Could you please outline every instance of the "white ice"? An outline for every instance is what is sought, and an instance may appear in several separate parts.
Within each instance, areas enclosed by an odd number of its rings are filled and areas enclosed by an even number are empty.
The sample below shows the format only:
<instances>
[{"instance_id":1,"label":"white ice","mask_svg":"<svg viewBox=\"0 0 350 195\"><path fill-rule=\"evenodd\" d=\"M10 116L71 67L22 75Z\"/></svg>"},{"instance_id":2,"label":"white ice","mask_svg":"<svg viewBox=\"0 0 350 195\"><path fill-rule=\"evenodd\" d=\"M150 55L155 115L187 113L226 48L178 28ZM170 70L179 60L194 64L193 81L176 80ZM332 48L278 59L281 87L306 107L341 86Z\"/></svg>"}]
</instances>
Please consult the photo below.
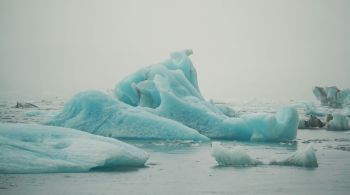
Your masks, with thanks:
<instances>
[{"instance_id":1,"label":"white ice","mask_svg":"<svg viewBox=\"0 0 350 195\"><path fill-rule=\"evenodd\" d=\"M327 129L330 130L340 131L343 130L350 130L349 122L349 118L345 115L338 113L334 113L333 115L333 119L329 121L327 125L326 126Z\"/></svg>"},{"instance_id":2,"label":"white ice","mask_svg":"<svg viewBox=\"0 0 350 195\"><path fill-rule=\"evenodd\" d=\"M220 143L221 142L212 142L212 155L220 166L253 166L262 164L262 162L258 160L251 158L245 150L239 146L237 146L231 149L224 148Z\"/></svg>"},{"instance_id":3,"label":"white ice","mask_svg":"<svg viewBox=\"0 0 350 195\"><path fill-rule=\"evenodd\" d=\"M281 160L278 161L274 160L270 162L270 165L281 165L292 166L311 167L318 167L317 157L316 156L315 151L311 144L310 144L305 147L299 149L295 152L285 159Z\"/></svg>"}]
</instances>

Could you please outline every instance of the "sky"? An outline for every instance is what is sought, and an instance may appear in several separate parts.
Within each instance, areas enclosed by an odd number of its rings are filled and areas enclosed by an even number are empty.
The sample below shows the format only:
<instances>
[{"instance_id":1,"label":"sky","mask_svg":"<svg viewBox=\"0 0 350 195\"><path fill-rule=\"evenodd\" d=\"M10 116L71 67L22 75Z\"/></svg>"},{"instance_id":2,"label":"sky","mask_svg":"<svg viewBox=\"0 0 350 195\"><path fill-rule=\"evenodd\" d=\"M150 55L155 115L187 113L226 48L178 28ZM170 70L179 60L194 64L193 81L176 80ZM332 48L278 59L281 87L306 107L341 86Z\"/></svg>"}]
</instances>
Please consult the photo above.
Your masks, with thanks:
<instances>
[{"instance_id":1,"label":"sky","mask_svg":"<svg viewBox=\"0 0 350 195\"><path fill-rule=\"evenodd\" d=\"M30 95L41 94L50 94L60 96L70 96L80 91L95 89L105 90L114 88L115 84L126 76L145 66L154 64L168 58L170 52L185 49L192 49L194 53L191 58L197 70L199 84L202 94L209 99L221 99L314 100L312 90L314 86L336 86L343 88L350 88L350 1L346 0L212 0L176 0L172 1L160 0L132 0L116 1L62 0L58 1L48 0L0 0L0 94L14 93Z\"/></svg>"}]
</instances>

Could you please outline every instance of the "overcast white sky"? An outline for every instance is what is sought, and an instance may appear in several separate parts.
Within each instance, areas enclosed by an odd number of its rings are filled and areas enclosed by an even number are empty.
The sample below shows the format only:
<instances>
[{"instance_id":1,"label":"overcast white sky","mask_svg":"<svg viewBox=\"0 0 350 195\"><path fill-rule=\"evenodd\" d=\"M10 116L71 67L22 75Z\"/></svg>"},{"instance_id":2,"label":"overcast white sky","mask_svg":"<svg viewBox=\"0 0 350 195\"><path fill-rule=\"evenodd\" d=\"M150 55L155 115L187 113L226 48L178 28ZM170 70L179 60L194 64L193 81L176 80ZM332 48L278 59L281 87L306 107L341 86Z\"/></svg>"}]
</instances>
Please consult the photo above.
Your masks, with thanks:
<instances>
[{"instance_id":1,"label":"overcast white sky","mask_svg":"<svg viewBox=\"0 0 350 195\"><path fill-rule=\"evenodd\" d=\"M57 95L72 95L77 92L88 89L103 89L112 88L122 78L140 68L166 59L171 51L189 48L194 50L192 59L197 71L200 88L206 98L224 99L313 99L312 90L313 85L327 86L335 85L341 88L350 87L350 0L344 0L264 0L199 0L195 1L185 0L166 1L162 0L89 1L85 0L78 1L64 0L0 0L0 94L16 91L25 94L51 93Z\"/></svg>"}]
</instances>

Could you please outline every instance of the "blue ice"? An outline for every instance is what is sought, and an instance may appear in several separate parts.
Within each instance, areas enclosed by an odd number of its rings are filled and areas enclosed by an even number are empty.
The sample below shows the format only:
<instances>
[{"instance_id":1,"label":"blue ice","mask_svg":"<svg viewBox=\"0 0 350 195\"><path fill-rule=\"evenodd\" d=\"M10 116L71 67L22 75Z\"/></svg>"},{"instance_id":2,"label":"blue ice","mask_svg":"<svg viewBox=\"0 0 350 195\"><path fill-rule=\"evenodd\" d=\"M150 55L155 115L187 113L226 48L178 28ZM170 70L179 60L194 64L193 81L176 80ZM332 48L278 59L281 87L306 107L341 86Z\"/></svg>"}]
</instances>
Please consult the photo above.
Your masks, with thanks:
<instances>
[{"instance_id":1,"label":"blue ice","mask_svg":"<svg viewBox=\"0 0 350 195\"><path fill-rule=\"evenodd\" d=\"M295 139L298 122L298 114L294 108L282 108L277 114L264 114L244 115L239 118L234 116L234 111L219 107L213 103L205 100L199 89L196 70L189 57L192 53L191 49L171 53L169 59L142 69L126 77L115 86L114 94L115 98L110 97L100 92L87 92L78 94L66 104L63 111L51 120L47 124L74 128L105 136L145 139L177 139L206 140L210 138L228 139L235 140L266 141L289 140Z\"/></svg>"},{"instance_id":2,"label":"blue ice","mask_svg":"<svg viewBox=\"0 0 350 195\"><path fill-rule=\"evenodd\" d=\"M337 108L339 107L343 107L349 105L350 105L350 89L348 88L343 90L339 90L337 87L333 86L331 87L314 87L313 92L316 98L320 101L323 106L328 106Z\"/></svg>"},{"instance_id":3,"label":"blue ice","mask_svg":"<svg viewBox=\"0 0 350 195\"><path fill-rule=\"evenodd\" d=\"M117 138L140 139L155 139L178 140L183 140L206 141L210 139L202 135L195 130L181 124L182 123L165 118L144 110L133 107L113 98L102 92L98 91L85 91L77 94L69 101L65 105L63 111L47 122L46 123L47 125L60 126L83 130L95 134Z\"/></svg>"},{"instance_id":4,"label":"blue ice","mask_svg":"<svg viewBox=\"0 0 350 195\"><path fill-rule=\"evenodd\" d=\"M0 123L0 173L33 173L56 172L84 172L99 167L121 167L130 166L135 167L143 166L148 158L148 154L142 150L128 144L119 141L115 139L94 135L81 131L67 128L46 126L35 124L20 124Z\"/></svg>"}]
</instances>

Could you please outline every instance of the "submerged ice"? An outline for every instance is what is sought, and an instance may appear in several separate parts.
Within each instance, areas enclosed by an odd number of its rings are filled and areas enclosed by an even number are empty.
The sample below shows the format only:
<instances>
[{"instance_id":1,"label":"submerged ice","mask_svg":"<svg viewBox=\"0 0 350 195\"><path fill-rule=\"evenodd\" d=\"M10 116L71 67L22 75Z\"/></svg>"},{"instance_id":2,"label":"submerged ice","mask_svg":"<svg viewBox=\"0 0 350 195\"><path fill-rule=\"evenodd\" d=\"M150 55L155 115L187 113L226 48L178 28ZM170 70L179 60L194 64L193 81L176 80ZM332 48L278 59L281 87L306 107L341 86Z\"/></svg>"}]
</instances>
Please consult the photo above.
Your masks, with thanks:
<instances>
[{"instance_id":1,"label":"submerged ice","mask_svg":"<svg viewBox=\"0 0 350 195\"><path fill-rule=\"evenodd\" d=\"M55 172L82 172L91 170L92 168L103 167L138 166L143 166L148 158L148 154L142 150L130 145L111 138L94 135L80 131L67 128L46 126L34 124L20 124L0 123L0 173L32 173Z\"/></svg>"},{"instance_id":2,"label":"submerged ice","mask_svg":"<svg viewBox=\"0 0 350 195\"><path fill-rule=\"evenodd\" d=\"M295 140L298 121L298 114L294 108L284 108L275 114L257 114L235 117L234 110L215 105L212 101L206 101L200 92L195 69L189 57L191 50L170 53L171 58L162 62L144 68L126 77L116 85L114 92L114 98L103 93L94 91L81 93L77 95L66 104L62 112L50 120L46 124L74 128L105 136L148 139L175 139L208 140L207 137L212 138L259 141Z\"/></svg>"}]
</instances>

